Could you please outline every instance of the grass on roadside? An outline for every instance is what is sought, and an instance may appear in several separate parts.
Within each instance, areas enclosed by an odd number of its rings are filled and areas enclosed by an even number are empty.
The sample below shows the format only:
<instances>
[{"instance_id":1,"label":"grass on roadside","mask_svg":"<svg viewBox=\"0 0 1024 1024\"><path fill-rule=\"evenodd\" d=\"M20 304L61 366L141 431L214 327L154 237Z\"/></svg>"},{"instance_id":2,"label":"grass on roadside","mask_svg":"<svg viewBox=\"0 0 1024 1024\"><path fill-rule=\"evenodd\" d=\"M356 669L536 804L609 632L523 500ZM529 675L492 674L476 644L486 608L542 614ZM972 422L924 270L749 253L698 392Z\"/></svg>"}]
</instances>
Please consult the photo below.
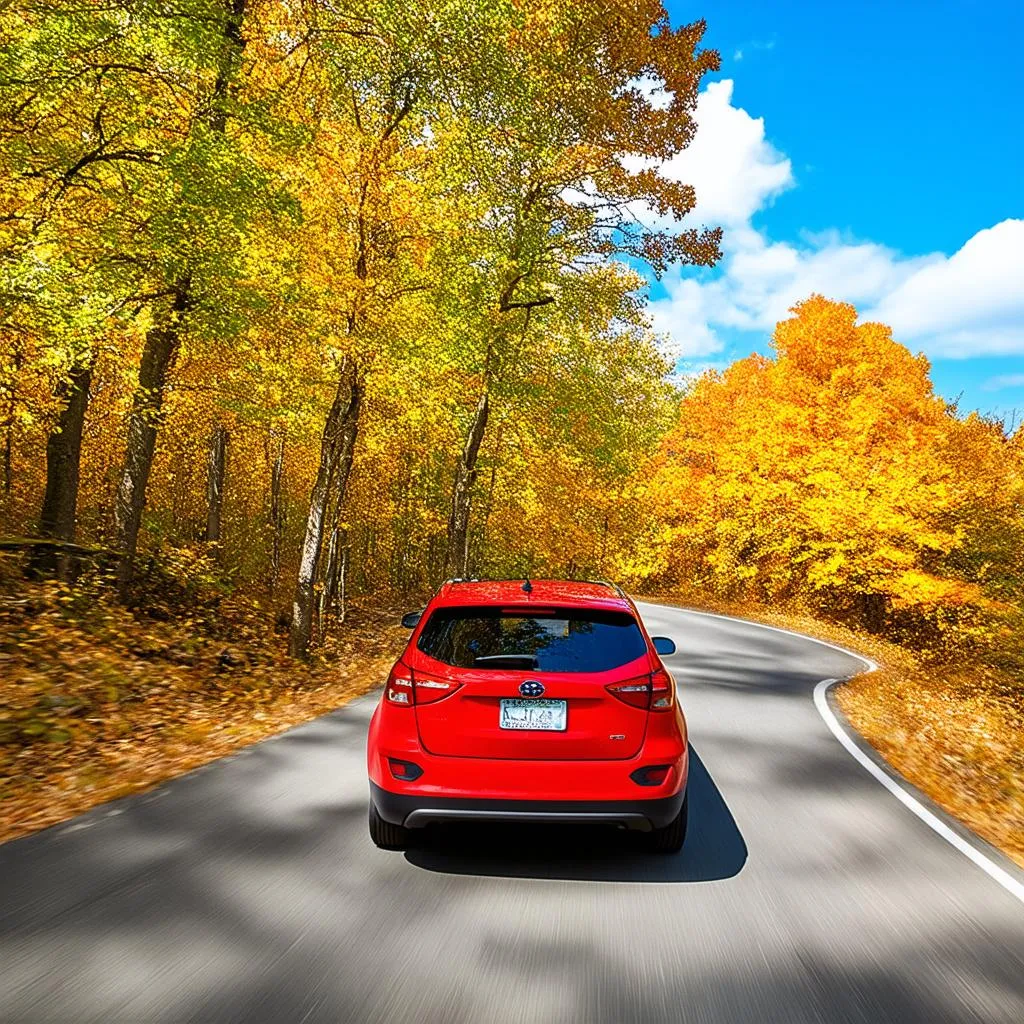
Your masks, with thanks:
<instances>
[{"instance_id":1,"label":"grass on roadside","mask_svg":"<svg viewBox=\"0 0 1024 1024\"><path fill-rule=\"evenodd\" d=\"M285 656L286 637L267 628L271 612L239 598L223 597L213 606L124 610L102 589L23 580L18 572L0 570L0 841L31 833L114 798L139 791L333 709L380 684L408 634L396 625L397 613L367 605L356 606L313 664L302 666Z\"/></svg>"}]
</instances>

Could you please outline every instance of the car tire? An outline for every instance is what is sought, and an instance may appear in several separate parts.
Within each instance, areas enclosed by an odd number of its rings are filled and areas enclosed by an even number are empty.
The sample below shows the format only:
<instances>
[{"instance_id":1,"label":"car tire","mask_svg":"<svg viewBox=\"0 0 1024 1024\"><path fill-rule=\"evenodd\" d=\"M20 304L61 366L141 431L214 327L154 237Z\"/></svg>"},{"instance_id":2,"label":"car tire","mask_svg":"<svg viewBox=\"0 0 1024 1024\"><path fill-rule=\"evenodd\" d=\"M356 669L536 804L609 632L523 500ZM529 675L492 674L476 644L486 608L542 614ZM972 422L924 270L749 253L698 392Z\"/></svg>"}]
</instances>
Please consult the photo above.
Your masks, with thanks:
<instances>
[{"instance_id":1,"label":"car tire","mask_svg":"<svg viewBox=\"0 0 1024 1024\"><path fill-rule=\"evenodd\" d=\"M683 847L686 838L688 819L688 794L684 798L680 811L672 821L664 827L652 829L646 836L648 848L651 852L662 854L671 854L678 853Z\"/></svg>"},{"instance_id":2,"label":"car tire","mask_svg":"<svg viewBox=\"0 0 1024 1024\"><path fill-rule=\"evenodd\" d=\"M378 848L389 850L405 850L410 844L412 831L402 826L390 823L381 818L372 800L369 807L369 831L371 839Z\"/></svg>"}]
</instances>

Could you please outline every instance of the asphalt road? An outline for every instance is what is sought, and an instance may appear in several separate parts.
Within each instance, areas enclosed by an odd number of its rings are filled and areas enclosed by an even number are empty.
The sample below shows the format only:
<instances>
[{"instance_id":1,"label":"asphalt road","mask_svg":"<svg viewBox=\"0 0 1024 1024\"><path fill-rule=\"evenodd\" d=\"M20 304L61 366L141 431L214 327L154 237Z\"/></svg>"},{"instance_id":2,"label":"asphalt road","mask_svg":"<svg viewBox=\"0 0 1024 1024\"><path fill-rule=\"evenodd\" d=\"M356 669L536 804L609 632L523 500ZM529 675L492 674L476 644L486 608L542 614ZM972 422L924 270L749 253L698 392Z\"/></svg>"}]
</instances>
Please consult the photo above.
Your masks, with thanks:
<instances>
[{"instance_id":1,"label":"asphalt road","mask_svg":"<svg viewBox=\"0 0 1024 1024\"><path fill-rule=\"evenodd\" d=\"M628 836L589 830L454 830L407 854L376 851L366 833L365 731L375 695L135 798L100 807L76 820L0 848L0 1019L7 1021L383 1021L482 1024L517 1021L616 1024L632 1021L922 1023L1024 1021L1024 906L911 814L843 750L812 704L815 682L859 670L858 660L804 639L737 622L647 605L643 609L649 630L675 637L680 652L671 660L690 725L694 757L689 838L682 855L662 859L636 851Z\"/></svg>"}]
</instances>

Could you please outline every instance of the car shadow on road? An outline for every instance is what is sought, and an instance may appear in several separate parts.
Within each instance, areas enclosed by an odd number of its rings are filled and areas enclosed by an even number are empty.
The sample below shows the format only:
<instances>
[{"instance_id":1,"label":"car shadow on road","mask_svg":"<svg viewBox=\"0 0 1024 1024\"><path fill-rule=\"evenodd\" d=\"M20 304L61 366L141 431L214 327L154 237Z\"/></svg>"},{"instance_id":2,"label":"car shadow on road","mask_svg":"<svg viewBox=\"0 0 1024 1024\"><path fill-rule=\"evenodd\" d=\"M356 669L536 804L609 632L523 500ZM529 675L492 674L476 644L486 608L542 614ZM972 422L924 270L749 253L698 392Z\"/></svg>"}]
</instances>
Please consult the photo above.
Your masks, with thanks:
<instances>
[{"instance_id":1,"label":"car shadow on road","mask_svg":"<svg viewBox=\"0 0 1024 1024\"><path fill-rule=\"evenodd\" d=\"M425 830L418 844L404 854L409 863L425 870L447 874L582 881L655 882L703 882L733 878L744 868L748 850L729 808L698 754L690 747L689 823L687 840L682 853L670 856L647 853L642 844L643 835L605 828L585 826L498 825L461 825L439 826Z\"/></svg>"}]
</instances>

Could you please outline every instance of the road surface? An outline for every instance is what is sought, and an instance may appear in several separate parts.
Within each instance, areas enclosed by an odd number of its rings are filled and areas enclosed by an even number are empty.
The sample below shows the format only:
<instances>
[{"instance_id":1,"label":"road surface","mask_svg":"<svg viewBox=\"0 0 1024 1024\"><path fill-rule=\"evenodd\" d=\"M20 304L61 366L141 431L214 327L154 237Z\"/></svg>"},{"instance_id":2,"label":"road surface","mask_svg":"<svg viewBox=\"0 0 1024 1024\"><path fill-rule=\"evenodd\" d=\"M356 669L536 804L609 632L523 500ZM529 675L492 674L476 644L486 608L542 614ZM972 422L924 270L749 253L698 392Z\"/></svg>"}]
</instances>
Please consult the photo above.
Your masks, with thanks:
<instances>
[{"instance_id":1,"label":"road surface","mask_svg":"<svg viewBox=\"0 0 1024 1024\"><path fill-rule=\"evenodd\" d=\"M623 1024L632 1021L924 1024L1024 1021L1024 906L902 806L838 744L812 703L814 684L860 670L857 659L796 636L687 611L644 605L649 631L674 637L680 652L670 660L689 721L694 752L689 839L682 855L660 859L637 851L625 834L526 828L451 831L406 854L377 851L366 833L365 731L376 695L137 797L106 805L68 823L0 847L0 1019L7 1021L264 1021Z\"/></svg>"}]
</instances>

